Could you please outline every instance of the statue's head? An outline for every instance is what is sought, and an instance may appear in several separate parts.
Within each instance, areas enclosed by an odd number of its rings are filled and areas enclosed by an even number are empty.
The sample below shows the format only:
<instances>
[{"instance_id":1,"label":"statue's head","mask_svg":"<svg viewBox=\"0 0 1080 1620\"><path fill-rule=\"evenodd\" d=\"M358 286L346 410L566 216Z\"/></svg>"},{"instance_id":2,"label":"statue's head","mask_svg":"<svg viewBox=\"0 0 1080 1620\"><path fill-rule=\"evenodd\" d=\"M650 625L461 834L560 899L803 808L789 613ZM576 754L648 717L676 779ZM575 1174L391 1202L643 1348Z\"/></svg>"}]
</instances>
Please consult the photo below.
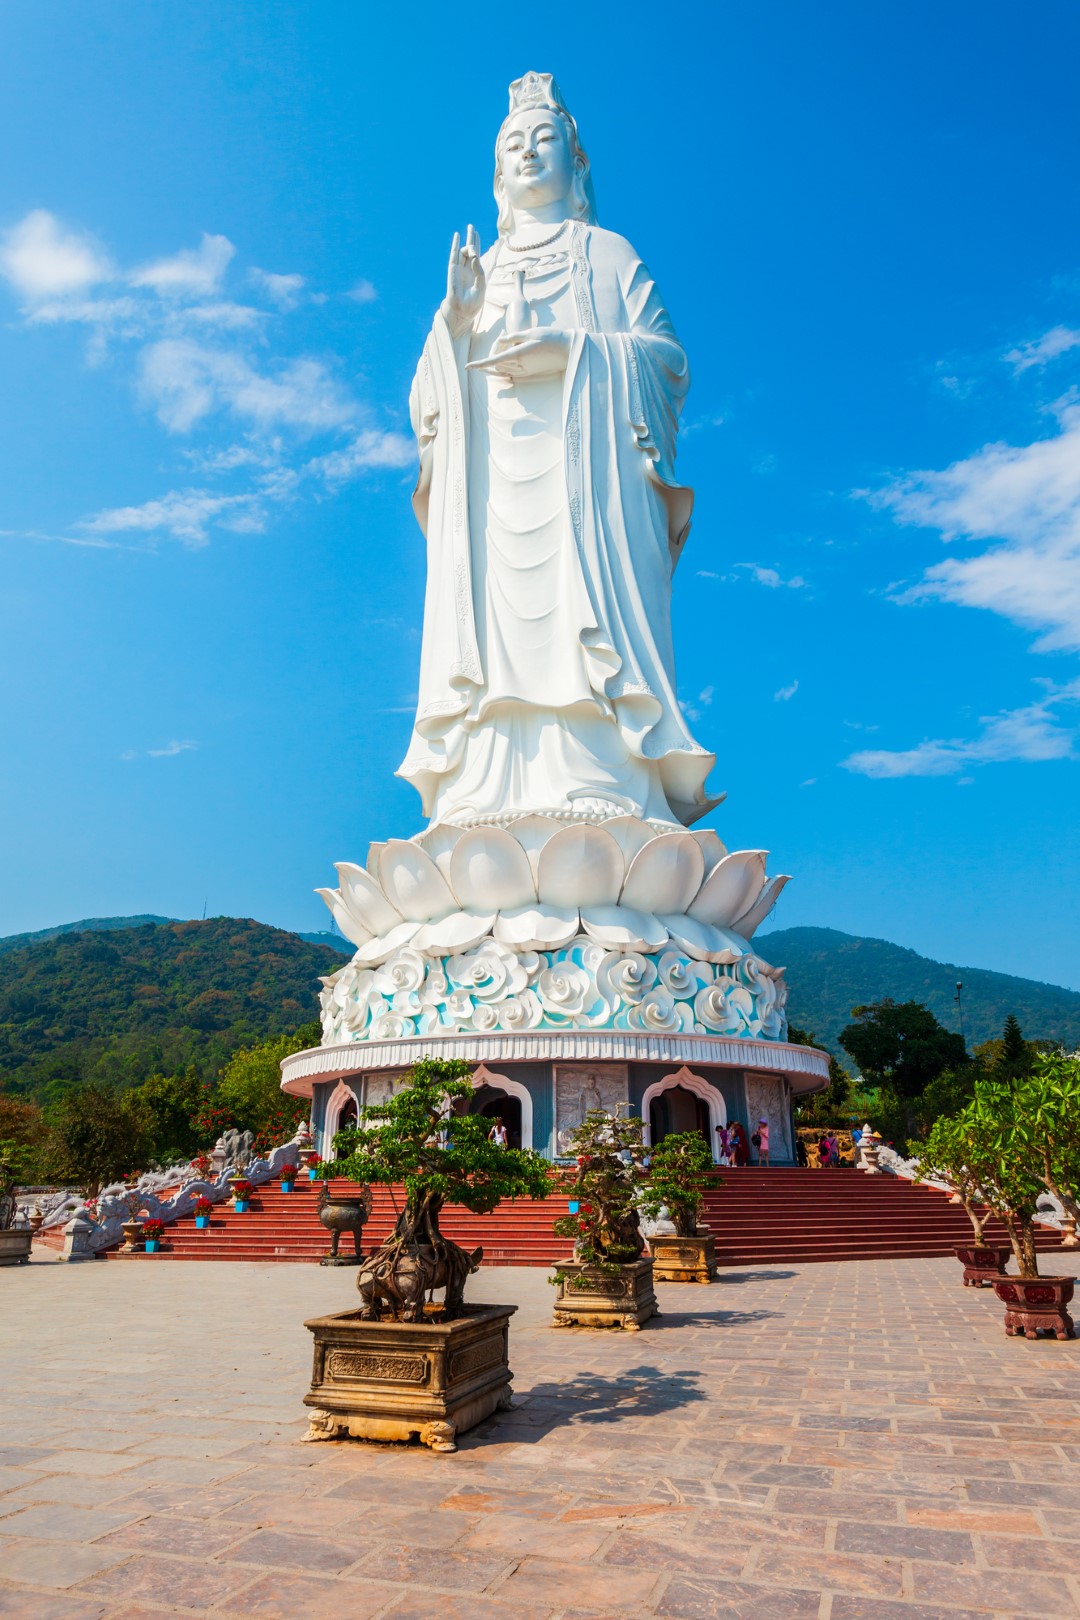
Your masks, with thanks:
<instances>
[{"instance_id":1,"label":"statue's head","mask_svg":"<svg viewBox=\"0 0 1080 1620\"><path fill-rule=\"evenodd\" d=\"M510 86L510 108L496 142L494 193L499 208L498 229L502 236L513 230L515 206L537 207L565 200L567 216L595 224L596 212L588 159L580 142L576 122L565 105L552 75L529 72Z\"/></svg>"}]
</instances>

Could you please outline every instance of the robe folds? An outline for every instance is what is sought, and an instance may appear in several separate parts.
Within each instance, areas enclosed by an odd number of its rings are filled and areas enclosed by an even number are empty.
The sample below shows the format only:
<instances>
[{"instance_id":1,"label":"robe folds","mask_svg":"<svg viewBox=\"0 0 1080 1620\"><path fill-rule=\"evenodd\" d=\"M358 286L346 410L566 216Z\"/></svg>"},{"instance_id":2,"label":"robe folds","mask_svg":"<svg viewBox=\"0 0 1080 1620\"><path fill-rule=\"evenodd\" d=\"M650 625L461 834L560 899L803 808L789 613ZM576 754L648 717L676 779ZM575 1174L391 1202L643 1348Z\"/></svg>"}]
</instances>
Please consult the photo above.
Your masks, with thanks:
<instances>
[{"instance_id":1,"label":"robe folds","mask_svg":"<svg viewBox=\"0 0 1080 1620\"><path fill-rule=\"evenodd\" d=\"M687 362L655 285L628 241L598 227L572 221L550 245L517 255L502 241L485 255L485 307L471 330L456 339L441 312L437 314L414 380L410 407L421 456L414 506L427 542L427 579L418 702L412 740L399 775L413 782L432 821L498 821L529 813L599 816L624 813L688 825L712 807L703 784L716 759L691 737L676 697L671 625L671 578L689 527L693 496L673 476L678 415L689 383ZM565 375L512 382L466 366L491 352L524 294L530 328L561 328L572 336Z\"/></svg>"}]
</instances>

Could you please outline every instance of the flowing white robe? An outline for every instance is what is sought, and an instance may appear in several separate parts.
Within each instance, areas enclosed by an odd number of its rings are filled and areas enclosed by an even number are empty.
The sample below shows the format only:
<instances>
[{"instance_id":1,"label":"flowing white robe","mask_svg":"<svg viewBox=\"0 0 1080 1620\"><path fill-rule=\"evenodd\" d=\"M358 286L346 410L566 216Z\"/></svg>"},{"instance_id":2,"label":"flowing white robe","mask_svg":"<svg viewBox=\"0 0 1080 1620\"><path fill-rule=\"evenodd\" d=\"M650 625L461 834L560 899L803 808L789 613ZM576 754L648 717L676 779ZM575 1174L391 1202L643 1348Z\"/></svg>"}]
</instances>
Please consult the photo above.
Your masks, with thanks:
<instances>
[{"instance_id":1,"label":"flowing white robe","mask_svg":"<svg viewBox=\"0 0 1080 1620\"><path fill-rule=\"evenodd\" d=\"M693 492L676 484L673 469L678 414L689 382L686 358L647 270L623 237L573 221L551 247L526 255L499 243L483 257L487 283L483 311L471 330L455 340L442 314L437 314L414 381L410 408L421 457L414 505L429 548L418 707L412 741L399 775L415 783L431 821L499 821L530 812L597 817L623 813L689 824L712 807L703 785L715 759L691 738L676 699L670 611L671 576L689 526ZM506 328L506 309L520 268L534 328L557 327L573 334L565 375L514 382L465 368L467 361L486 357Z\"/></svg>"}]
</instances>

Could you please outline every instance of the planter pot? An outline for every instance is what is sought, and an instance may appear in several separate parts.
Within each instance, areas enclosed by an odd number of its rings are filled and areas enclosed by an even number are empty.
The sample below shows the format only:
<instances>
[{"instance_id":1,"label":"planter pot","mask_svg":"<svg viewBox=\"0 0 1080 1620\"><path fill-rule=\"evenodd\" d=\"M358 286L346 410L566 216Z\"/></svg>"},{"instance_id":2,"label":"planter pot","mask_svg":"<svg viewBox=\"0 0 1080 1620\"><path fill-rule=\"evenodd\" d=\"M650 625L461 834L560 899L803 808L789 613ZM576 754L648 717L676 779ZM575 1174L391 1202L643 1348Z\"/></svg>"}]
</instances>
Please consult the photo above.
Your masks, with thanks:
<instances>
[{"instance_id":1,"label":"planter pot","mask_svg":"<svg viewBox=\"0 0 1080 1620\"><path fill-rule=\"evenodd\" d=\"M294 1182L290 1180L282 1180L281 1185L281 1191L284 1193L292 1193L294 1186Z\"/></svg>"},{"instance_id":2,"label":"planter pot","mask_svg":"<svg viewBox=\"0 0 1080 1620\"><path fill-rule=\"evenodd\" d=\"M449 1322L362 1322L355 1310L309 1320L304 1324L314 1336L314 1357L311 1387L303 1402L311 1409L308 1439L319 1440L346 1436L373 1441L407 1441L415 1437L435 1451L456 1451L456 1436L511 1404L511 1373L508 1363L508 1323L517 1306L466 1305L460 1318Z\"/></svg>"},{"instance_id":3,"label":"planter pot","mask_svg":"<svg viewBox=\"0 0 1080 1620\"><path fill-rule=\"evenodd\" d=\"M142 1245L142 1223L136 1220L123 1223L124 1243L120 1253L129 1254L138 1252Z\"/></svg>"},{"instance_id":4,"label":"planter pot","mask_svg":"<svg viewBox=\"0 0 1080 1620\"><path fill-rule=\"evenodd\" d=\"M146 1253L153 1254L158 1252L160 1245L160 1240L156 1239L145 1239L145 1249Z\"/></svg>"},{"instance_id":5,"label":"planter pot","mask_svg":"<svg viewBox=\"0 0 1080 1620\"><path fill-rule=\"evenodd\" d=\"M29 1263L31 1254L32 1230L28 1228L8 1228L0 1231L0 1266L8 1266Z\"/></svg>"},{"instance_id":6,"label":"planter pot","mask_svg":"<svg viewBox=\"0 0 1080 1620\"><path fill-rule=\"evenodd\" d=\"M309 1168L307 1173L309 1182L314 1182L317 1178L317 1171L314 1166Z\"/></svg>"},{"instance_id":7,"label":"planter pot","mask_svg":"<svg viewBox=\"0 0 1080 1620\"><path fill-rule=\"evenodd\" d=\"M653 1287L654 1266L652 1259L643 1259L621 1267L617 1273L602 1273L576 1262L560 1263L557 1268L556 1296L554 1310L554 1325L558 1327L576 1324L592 1327L621 1327L634 1332L648 1319L660 1315Z\"/></svg>"},{"instance_id":8,"label":"planter pot","mask_svg":"<svg viewBox=\"0 0 1080 1620\"><path fill-rule=\"evenodd\" d=\"M195 1216L195 1224L197 1229L204 1230L208 1228L209 1224L209 1216Z\"/></svg>"},{"instance_id":9,"label":"planter pot","mask_svg":"<svg viewBox=\"0 0 1080 1620\"><path fill-rule=\"evenodd\" d=\"M1006 1274L1006 1267L1011 1254L1011 1248L990 1247L979 1245L958 1248L955 1252L958 1259L964 1266L963 1280L964 1286L983 1286Z\"/></svg>"},{"instance_id":10,"label":"planter pot","mask_svg":"<svg viewBox=\"0 0 1080 1620\"><path fill-rule=\"evenodd\" d=\"M651 1236L647 1241L654 1265L654 1281L697 1283L709 1284L716 1279L717 1271L714 1235L710 1232L690 1237L663 1234Z\"/></svg>"},{"instance_id":11,"label":"planter pot","mask_svg":"<svg viewBox=\"0 0 1080 1620\"><path fill-rule=\"evenodd\" d=\"M1044 1277L1026 1278L1010 1276L1006 1278L995 1278L993 1284L997 1296L1006 1305L1005 1330L1007 1335L1023 1335L1029 1339L1036 1339L1040 1330L1052 1332L1060 1341L1075 1338L1074 1323L1067 1309L1073 1295L1075 1278L1069 1277Z\"/></svg>"},{"instance_id":12,"label":"planter pot","mask_svg":"<svg viewBox=\"0 0 1080 1620\"><path fill-rule=\"evenodd\" d=\"M249 1200L234 1199L234 1208L236 1212L241 1213L247 1212L249 1207Z\"/></svg>"}]
</instances>

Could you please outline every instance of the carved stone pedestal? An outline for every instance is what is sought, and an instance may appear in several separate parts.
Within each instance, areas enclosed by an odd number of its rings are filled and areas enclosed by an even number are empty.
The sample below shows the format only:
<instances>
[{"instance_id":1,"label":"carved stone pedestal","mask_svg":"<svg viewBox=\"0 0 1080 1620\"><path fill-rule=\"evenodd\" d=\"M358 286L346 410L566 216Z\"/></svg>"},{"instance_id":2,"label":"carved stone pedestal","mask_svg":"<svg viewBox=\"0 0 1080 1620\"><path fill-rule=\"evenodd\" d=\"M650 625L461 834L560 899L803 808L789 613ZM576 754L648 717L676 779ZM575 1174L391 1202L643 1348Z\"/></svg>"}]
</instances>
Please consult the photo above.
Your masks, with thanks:
<instances>
[{"instance_id":1,"label":"carved stone pedestal","mask_svg":"<svg viewBox=\"0 0 1080 1620\"><path fill-rule=\"evenodd\" d=\"M1067 1309L1073 1295L1075 1278L1069 1277L1041 1277L1027 1278L1010 1276L1006 1278L995 1278L993 1284L997 1296L1006 1305L1005 1332L1011 1336L1022 1334L1029 1339L1036 1339L1040 1330L1051 1332L1060 1340L1075 1338L1074 1323Z\"/></svg>"},{"instance_id":2,"label":"carved stone pedestal","mask_svg":"<svg viewBox=\"0 0 1080 1620\"><path fill-rule=\"evenodd\" d=\"M0 1266L23 1264L29 1263L31 1251L32 1229L28 1226L24 1228L10 1228L0 1231Z\"/></svg>"},{"instance_id":3,"label":"carved stone pedestal","mask_svg":"<svg viewBox=\"0 0 1080 1620\"><path fill-rule=\"evenodd\" d=\"M712 1283L716 1278L717 1272L714 1235L710 1232L690 1237L682 1237L671 1234L655 1234L647 1239L654 1266L653 1275L656 1282Z\"/></svg>"},{"instance_id":4,"label":"carved stone pedestal","mask_svg":"<svg viewBox=\"0 0 1080 1620\"><path fill-rule=\"evenodd\" d=\"M963 1281L965 1286L982 1286L987 1283L993 1283L998 1277L1006 1275L1006 1267L1012 1251L1007 1247L971 1246L956 1249L956 1256L964 1266Z\"/></svg>"},{"instance_id":5,"label":"carved stone pedestal","mask_svg":"<svg viewBox=\"0 0 1080 1620\"><path fill-rule=\"evenodd\" d=\"M435 1451L456 1451L456 1436L511 1404L511 1373L508 1363L508 1323L517 1306L466 1305L462 1316L450 1322L427 1321L415 1323L361 1321L354 1310L309 1320L304 1325L314 1334L314 1360L311 1388L303 1402L311 1408L309 1440L345 1437L378 1441L407 1441L415 1437Z\"/></svg>"},{"instance_id":6,"label":"carved stone pedestal","mask_svg":"<svg viewBox=\"0 0 1080 1620\"><path fill-rule=\"evenodd\" d=\"M554 1321L556 1327L577 1324L590 1327L622 1327L632 1331L639 1330L643 1322L660 1314L653 1287L654 1266L652 1259L643 1259L621 1267L617 1273L598 1272L578 1263L560 1262L558 1266Z\"/></svg>"}]
</instances>

